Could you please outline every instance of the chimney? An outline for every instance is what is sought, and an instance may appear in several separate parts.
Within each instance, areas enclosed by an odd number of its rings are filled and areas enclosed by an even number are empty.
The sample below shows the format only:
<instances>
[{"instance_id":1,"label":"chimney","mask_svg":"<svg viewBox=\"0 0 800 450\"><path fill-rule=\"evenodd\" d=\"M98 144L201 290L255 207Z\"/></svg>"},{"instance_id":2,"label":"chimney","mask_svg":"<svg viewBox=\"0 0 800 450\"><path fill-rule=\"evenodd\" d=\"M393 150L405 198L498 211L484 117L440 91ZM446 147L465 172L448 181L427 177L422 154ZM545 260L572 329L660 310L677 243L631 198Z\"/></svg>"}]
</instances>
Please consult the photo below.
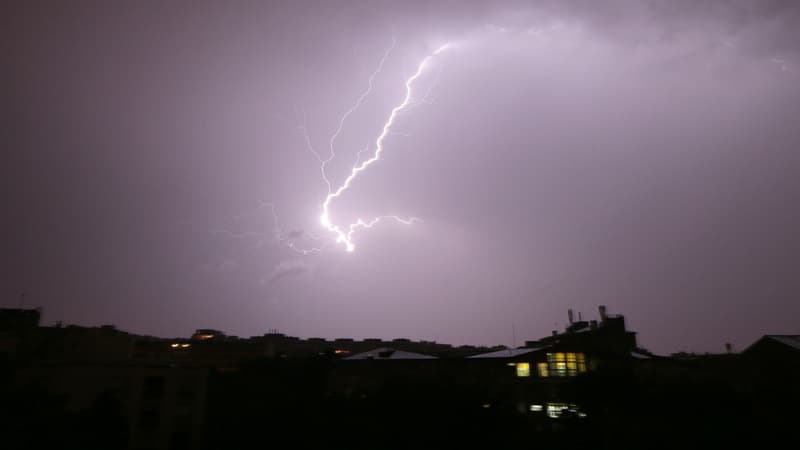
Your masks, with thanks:
<instances>
[{"instance_id":1,"label":"chimney","mask_svg":"<svg viewBox=\"0 0 800 450\"><path fill-rule=\"evenodd\" d=\"M601 322L605 322L607 318L606 307L606 305L601 305L598 307L601 320Z\"/></svg>"},{"instance_id":2,"label":"chimney","mask_svg":"<svg viewBox=\"0 0 800 450\"><path fill-rule=\"evenodd\" d=\"M731 343L727 343L725 344L726 352L728 353L732 353L733 347Z\"/></svg>"},{"instance_id":3,"label":"chimney","mask_svg":"<svg viewBox=\"0 0 800 450\"><path fill-rule=\"evenodd\" d=\"M568 319L570 324L572 324L574 322L573 311L572 309L568 309Z\"/></svg>"},{"instance_id":4,"label":"chimney","mask_svg":"<svg viewBox=\"0 0 800 450\"><path fill-rule=\"evenodd\" d=\"M579 322L582 322L582 313L580 312L578 312L578 316Z\"/></svg>"}]
</instances>

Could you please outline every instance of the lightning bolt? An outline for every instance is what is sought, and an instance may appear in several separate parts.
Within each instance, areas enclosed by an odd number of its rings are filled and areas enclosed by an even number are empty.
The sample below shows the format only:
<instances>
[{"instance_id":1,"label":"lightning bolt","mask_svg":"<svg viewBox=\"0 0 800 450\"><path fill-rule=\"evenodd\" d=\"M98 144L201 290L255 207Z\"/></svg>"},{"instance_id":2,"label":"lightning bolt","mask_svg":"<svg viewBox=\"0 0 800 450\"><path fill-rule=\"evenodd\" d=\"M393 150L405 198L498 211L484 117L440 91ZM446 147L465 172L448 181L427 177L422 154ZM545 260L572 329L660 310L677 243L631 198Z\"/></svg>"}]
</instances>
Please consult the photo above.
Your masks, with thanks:
<instances>
[{"instance_id":1,"label":"lightning bolt","mask_svg":"<svg viewBox=\"0 0 800 450\"><path fill-rule=\"evenodd\" d=\"M329 154L328 158L324 160L320 160L320 166L323 179L327 186L329 194L331 191L331 184L326 174L325 168L327 163L333 160L336 155L334 149L334 145L336 140L344 128L344 124L348 117L360 107L365 99L373 92L374 80L381 72L385 63L391 52L396 46L396 38L393 37L391 47L387 48L375 71L371 75L368 80L368 87L358 98L351 108L341 117L338 127L330 139L329 146Z\"/></svg>"},{"instance_id":2,"label":"lightning bolt","mask_svg":"<svg viewBox=\"0 0 800 450\"><path fill-rule=\"evenodd\" d=\"M415 105L413 101L413 84L422 74L431 60L452 46L448 43L440 47L421 61L416 70L405 82L405 95L402 101L392 109L379 134L375 141L375 151L372 157L361 161L359 151L357 162L352 167L350 173L344 181L337 189L333 190L324 170L325 163L334 157L333 144L335 138L341 131L344 121L360 104L367 95L362 95L353 107L345 115L340 122L340 127L331 139L331 148L329 159L320 161L324 178L328 187L328 192L322 204L320 220L321 225L335 236L336 243L343 244L348 252L352 252L355 248L352 239L354 232L361 228L369 229L384 220L392 220L404 224L410 224L420 219L412 217L404 218L394 215L379 216L368 220L360 219L343 227L333 223L330 218L330 211L333 201L349 189L352 183L358 175L374 163L379 160L384 149L384 141L392 132L392 128L398 116ZM379 70L388 54L388 51L379 65ZM367 92L371 92L372 82L370 78L370 87Z\"/></svg>"},{"instance_id":3,"label":"lightning bolt","mask_svg":"<svg viewBox=\"0 0 800 450\"><path fill-rule=\"evenodd\" d=\"M449 48L451 44L441 46L422 60L415 71L405 80L405 94L401 102L392 109L381 130L374 142L375 150L370 158L363 159L370 150L370 143L356 153L354 163L347 178L334 190L325 167L336 157L335 144L345 126L347 119L360 108L366 99L374 91L374 80L381 72L392 51L397 46L394 37L391 46L387 48L377 66L368 79L367 87L359 96L348 110L341 116L336 129L329 139L327 156L323 157L314 147L306 126L304 111L296 107L295 112L301 119L301 125L297 128L303 136L307 150L313 155L319 164L321 177L327 188L326 196L321 205L322 214L319 220L329 235L323 236L316 235L300 230L291 230L287 233L282 229L274 203L262 202L256 211L234 217L235 220L258 214L264 209L269 209L273 219L273 228L271 233L255 232L236 232L225 229L208 230L214 234L220 234L236 239L257 239L256 248L266 243L265 239L269 236L275 241L301 255L320 253L334 243L343 244L348 252L354 251L353 236L358 230L371 228L383 221L389 220L398 223L409 225L421 220L415 217L403 217L396 215L384 215L366 219L359 218L354 222L344 225L334 224L330 219L330 212L333 201L345 193L358 175L381 158L386 138L391 135L403 135L392 130L397 117L412 110L421 104L427 103L429 95L438 82L442 70L438 71L432 84L421 98L414 99L413 85L423 74L432 59ZM318 247L304 248L297 244L297 240L308 241L326 241L324 245Z\"/></svg>"}]
</instances>

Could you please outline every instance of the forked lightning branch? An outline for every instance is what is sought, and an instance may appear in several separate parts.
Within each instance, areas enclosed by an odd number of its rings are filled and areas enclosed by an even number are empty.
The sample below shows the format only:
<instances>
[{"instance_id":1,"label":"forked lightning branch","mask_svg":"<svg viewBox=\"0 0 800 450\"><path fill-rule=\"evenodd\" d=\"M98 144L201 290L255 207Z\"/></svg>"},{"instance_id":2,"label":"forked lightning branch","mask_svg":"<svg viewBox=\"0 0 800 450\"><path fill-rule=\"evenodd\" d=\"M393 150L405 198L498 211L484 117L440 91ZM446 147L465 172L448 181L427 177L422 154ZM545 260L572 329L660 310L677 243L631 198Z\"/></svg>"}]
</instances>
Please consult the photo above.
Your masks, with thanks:
<instances>
[{"instance_id":1,"label":"forked lightning branch","mask_svg":"<svg viewBox=\"0 0 800 450\"><path fill-rule=\"evenodd\" d=\"M370 158L362 160L358 158L350 169L350 173L338 187L334 189L326 173L326 165L336 157L334 147L336 139L341 132L347 119L362 103L367 96L372 92L374 79L381 71L385 62L395 45L387 49L377 68L369 78L368 87L360 96L354 104L341 118L337 129L330 139L329 155L323 159L318 152L314 150L306 134L306 140L309 149L319 162L322 179L327 187L327 193L321 207L320 223L330 233L333 240L338 244L342 244L348 253L354 251L355 247L353 240L354 234L360 229L369 229L383 221L392 221L408 225L420 219L413 217L404 217L397 215L387 215L365 218L358 218L353 222L344 224L336 223L331 217L331 210L335 201L349 189L357 177L380 159L385 148L385 141L390 134L398 116L413 106L415 97L414 88L415 82L426 73L427 68L435 57L450 48L451 44L445 44L437 49L422 60L415 71L405 82L405 94L401 102L392 109L384 123L380 133L374 141L374 150ZM319 251L320 247L303 251L304 253ZM361 150L357 155L359 157L365 151Z\"/></svg>"}]
</instances>

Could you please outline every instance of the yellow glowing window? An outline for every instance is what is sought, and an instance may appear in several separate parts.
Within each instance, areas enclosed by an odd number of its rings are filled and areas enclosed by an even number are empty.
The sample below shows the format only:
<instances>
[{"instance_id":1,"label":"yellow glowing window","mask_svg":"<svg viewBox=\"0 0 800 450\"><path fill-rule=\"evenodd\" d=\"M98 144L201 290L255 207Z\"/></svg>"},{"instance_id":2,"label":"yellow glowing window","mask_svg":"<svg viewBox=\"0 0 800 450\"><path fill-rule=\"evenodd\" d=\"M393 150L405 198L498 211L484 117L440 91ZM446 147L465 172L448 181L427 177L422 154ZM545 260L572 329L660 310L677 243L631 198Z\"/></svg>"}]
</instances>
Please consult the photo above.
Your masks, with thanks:
<instances>
[{"instance_id":1,"label":"yellow glowing window","mask_svg":"<svg viewBox=\"0 0 800 450\"><path fill-rule=\"evenodd\" d=\"M567 353L566 356L567 363L566 364L566 368L569 374L574 375L577 371L577 361L576 354L574 353Z\"/></svg>"},{"instance_id":2,"label":"yellow glowing window","mask_svg":"<svg viewBox=\"0 0 800 450\"><path fill-rule=\"evenodd\" d=\"M556 353L547 353L547 366L548 376L574 376L580 373L586 372L586 361L585 354L581 353L567 352L560 352Z\"/></svg>"},{"instance_id":3,"label":"yellow glowing window","mask_svg":"<svg viewBox=\"0 0 800 450\"><path fill-rule=\"evenodd\" d=\"M538 373L540 377L547 377L549 376L548 369L548 363L544 362L542 362L537 364Z\"/></svg>"},{"instance_id":4,"label":"yellow glowing window","mask_svg":"<svg viewBox=\"0 0 800 450\"><path fill-rule=\"evenodd\" d=\"M521 362L516 364L516 373L517 377L529 377L530 375L530 364L526 362Z\"/></svg>"}]
</instances>

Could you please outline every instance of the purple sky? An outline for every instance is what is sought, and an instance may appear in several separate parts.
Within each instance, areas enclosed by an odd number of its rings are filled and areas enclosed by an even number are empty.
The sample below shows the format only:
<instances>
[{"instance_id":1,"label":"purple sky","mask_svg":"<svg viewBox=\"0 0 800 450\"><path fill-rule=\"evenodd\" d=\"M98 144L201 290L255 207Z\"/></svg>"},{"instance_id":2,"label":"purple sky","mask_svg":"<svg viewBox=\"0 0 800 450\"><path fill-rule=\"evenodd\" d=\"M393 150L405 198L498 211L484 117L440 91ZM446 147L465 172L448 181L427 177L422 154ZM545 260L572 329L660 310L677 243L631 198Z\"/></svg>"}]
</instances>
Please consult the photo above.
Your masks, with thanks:
<instances>
[{"instance_id":1,"label":"purple sky","mask_svg":"<svg viewBox=\"0 0 800 450\"><path fill-rule=\"evenodd\" d=\"M457 344L512 344L512 323L518 344L564 327L568 307L595 319L597 304L624 315L644 346L656 352L723 351L725 341L741 350L765 333L800 333L800 4L792 1L584 1L564 2L298 2L102 1L4 2L0 9L0 38L3 140L2 306L18 306L20 292L27 293L26 306L44 306L44 323L114 324L131 332L186 337L196 328L211 327L242 336L260 335L271 328L300 337L405 337ZM327 188L303 134L323 154L342 117L368 86L368 79L395 38L396 42L363 105L346 120L326 173L335 187L343 183L360 149L372 149L391 110L403 100L405 82L426 56L448 41L453 46L433 59L413 86L417 106L397 117L380 160L363 172L331 207L331 219L341 224L369 215L394 214L421 218L411 226L386 222L353 235L354 253L332 243L319 219ZM302 248L326 244L325 251L303 256L286 247L287 242ZM283 232L273 234L273 217L263 202L273 203Z\"/></svg>"}]
</instances>

